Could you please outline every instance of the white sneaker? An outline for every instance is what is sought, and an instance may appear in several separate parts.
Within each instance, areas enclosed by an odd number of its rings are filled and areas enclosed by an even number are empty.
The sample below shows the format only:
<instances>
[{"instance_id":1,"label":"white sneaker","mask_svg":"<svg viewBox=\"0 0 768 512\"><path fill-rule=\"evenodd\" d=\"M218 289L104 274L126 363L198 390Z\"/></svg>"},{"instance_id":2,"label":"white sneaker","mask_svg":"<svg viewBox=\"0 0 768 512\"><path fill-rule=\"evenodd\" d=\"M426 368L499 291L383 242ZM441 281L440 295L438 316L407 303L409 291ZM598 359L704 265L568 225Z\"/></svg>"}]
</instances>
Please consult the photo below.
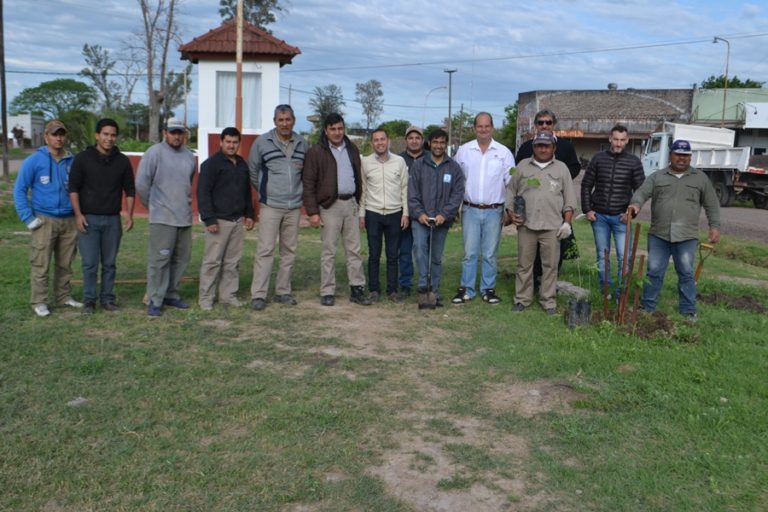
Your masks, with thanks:
<instances>
[{"instance_id":1,"label":"white sneaker","mask_svg":"<svg viewBox=\"0 0 768 512\"><path fill-rule=\"evenodd\" d=\"M50 311L47 305L45 304L36 304L38 305L33 306L33 310L38 317L46 317L50 315Z\"/></svg>"},{"instance_id":2,"label":"white sneaker","mask_svg":"<svg viewBox=\"0 0 768 512\"><path fill-rule=\"evenodd\" d=\"M79 302L74 299L70 297L70 298L66 300L63 304L63 305L75 308L81 308L83 307L83 303Z\"/></svg>"}]
</instances>

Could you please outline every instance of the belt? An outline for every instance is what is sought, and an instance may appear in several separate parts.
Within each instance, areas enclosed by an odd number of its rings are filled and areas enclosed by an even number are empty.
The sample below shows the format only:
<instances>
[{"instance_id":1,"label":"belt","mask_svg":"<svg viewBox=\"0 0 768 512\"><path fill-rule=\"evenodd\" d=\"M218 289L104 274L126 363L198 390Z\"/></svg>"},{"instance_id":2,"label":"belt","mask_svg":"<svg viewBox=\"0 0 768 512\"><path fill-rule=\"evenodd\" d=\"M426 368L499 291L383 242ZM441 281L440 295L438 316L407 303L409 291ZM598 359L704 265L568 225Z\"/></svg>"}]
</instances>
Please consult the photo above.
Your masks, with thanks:
<instances>
[{"instance_id":1,"label":"belt","mask_svg":"<svg viewBox=\"0 0 768 512\"><path fill-rule=\"evenodd\" d=\"M492 209L500 207L504 205L504 203L486 204L477 204L466 201L463 201L463 205L464 204L473 208L482 209Z\"/></svg>"},{"instance_id":2,"label":"belt","mask_svg":"<svg viewBox=\"0 0 768 512\"><path fill-rule=\"evenodd\" d=\"M353 198L354 196L354 194L338 194L337 198L340 200L348 200Z\"/></svg>"}]
</instances>

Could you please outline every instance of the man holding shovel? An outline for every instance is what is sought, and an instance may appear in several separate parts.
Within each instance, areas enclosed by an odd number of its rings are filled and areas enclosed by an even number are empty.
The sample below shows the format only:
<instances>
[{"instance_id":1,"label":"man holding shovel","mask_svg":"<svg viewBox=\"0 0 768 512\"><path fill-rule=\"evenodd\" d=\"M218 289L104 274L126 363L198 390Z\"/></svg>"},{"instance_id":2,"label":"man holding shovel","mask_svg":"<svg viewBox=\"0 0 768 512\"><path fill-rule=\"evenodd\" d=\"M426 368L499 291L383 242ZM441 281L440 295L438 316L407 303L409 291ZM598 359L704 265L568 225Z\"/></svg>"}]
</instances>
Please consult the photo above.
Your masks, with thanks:
<instances>
[{"instance_id":1,"label":"man holding shovel","mask_svg":"<svg viewBox=\"0 0 768 512\"><path fill-rule=\"evenodd\" d=\"M701 208L704 208L709 225L708 240L710 244L718 244L720 237L719 204L712 183L704 173L690 166L692 152L690 143L685 140L675 140L671 146L668 167L651 175L635 193L626 212L636 216L647 199L651 199L651 225L648 237L648 263L647 280L643 290L642 307L648 313L655 311L669 260L671 254L678 277L679 310L682 315L692 322L697 321L696 296L696 284L694 278L694 257L698 242L698 224Z\"/></svg>"}]
</instances>

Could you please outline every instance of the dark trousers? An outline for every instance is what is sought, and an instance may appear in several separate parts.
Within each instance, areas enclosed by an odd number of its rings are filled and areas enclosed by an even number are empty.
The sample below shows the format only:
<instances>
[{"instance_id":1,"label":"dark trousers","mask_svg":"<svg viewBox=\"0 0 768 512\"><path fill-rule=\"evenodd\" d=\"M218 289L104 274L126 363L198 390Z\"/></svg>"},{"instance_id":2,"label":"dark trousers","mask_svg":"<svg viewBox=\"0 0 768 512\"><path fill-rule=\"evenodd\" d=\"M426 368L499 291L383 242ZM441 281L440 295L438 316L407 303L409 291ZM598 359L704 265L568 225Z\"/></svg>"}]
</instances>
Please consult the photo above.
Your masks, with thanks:
<instances>
[{"instance_id":1,"label":"dark trousers","mask_svg":"<svg viewBox=\"0 0 768 512\"><path fill-rule=\"evenodd\" d=\"M413 250L413 236L410 224L408 227L400 232L399 247L399 283L401 290L405 289L410 290L412 287L412 282L414 273Z\"/></svg>"},{"instance_id":2,"label":"dark trousers","mask_svg":"<svg viewBox=\"0 0 768 512\"><path fill-rule=\"evenodd\" d=\"M368 267L368 280L370 292L380 292L379 272L380 260L382 249L382 237L384 241L386 253L386 294L397 292L400 227L402 212L398 212L385 215L366 210L365 215L365 225L367 236L369 252Z\"/></svg>"},{"instance_id":3,"label":"dark trousers","mask_svg":"<svg viewBox=\"0 0 768 512\"><path fill-rule=\"evenodd\" d=\"M97 215L87 214L86 219L88 223L87 231L83 233L78 232L78 244L82 262L83 284L83 298L85 303L95 304L97 297L98 268L101 263L101 290L99 296L101 304L115 303L114 285L116 273L116 261L122 234L121 215Z\"/></svg>"}]
</instances>

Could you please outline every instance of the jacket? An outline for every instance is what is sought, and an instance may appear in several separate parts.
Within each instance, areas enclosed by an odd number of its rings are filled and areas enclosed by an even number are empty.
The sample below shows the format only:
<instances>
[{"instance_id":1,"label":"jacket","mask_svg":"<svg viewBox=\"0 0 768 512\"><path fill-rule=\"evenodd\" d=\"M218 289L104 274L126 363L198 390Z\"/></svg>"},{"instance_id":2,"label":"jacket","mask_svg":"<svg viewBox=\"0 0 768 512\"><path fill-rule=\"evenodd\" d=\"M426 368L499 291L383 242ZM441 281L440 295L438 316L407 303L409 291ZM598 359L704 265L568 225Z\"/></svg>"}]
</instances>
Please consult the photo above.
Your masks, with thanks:
<instances>
[{"instance_id":1,"label":"jacket","mask_svg":"<svg viewBox=\"0 0 768 512\"><path fill-rule=\"evenodd\" d=\"M122 207L123 191L127 197L135 197L134 177L132 167L128 158L116 147L107 155L101 154L95 146L90 146L74 157L70 173L69 186L69 192L79 194L80 211L84 214L103 215L119 215Z\"/></svg>"},{"instance_id":2,"label":"jacket","mask_svg":"<svg viewBox=\"0 0 768 512\"><path fill-rule=\"evenodd\" d=\"M251 182L259 194L259 202L274 208L287 209L295 209L301 207L303 192L302 174L307 146L305 139L297 133L292 133L292 138L294 142L293 153L287 157L278 141L278 135L275 129L269 132L257 138L251 148L248 160Z\"/></svg>"},{"instance_id":3,"label":"jacket","mask_svg":"<svg viewBox=\"0 0 768 512\"><path fill-rule=\"evenodd\" d=\"M438 166L432 161L431 154L427 153L422 158L416 159L410 169L410 176L408 186L408 204L410 217L416 221L424 212L429 217L434 217L440 213L446 219L445 226L450 228L463 202L465 180L463 172L457 162L446 155Z\"/></svg>"},{"instance_id":4,"label":"jacket","mask_svg":"<svg viewBox=\"0 0 768 512\"><path fill-rule=\"evenodd\" d=\"M152 146L146 151L139 164L136 180L136 190L141 201L149 209L149 222L177 227L186 227L192 225L192 184L196 166L194 154L185 147L174 149L164 141Z\"/></svg>"},{"instance_id":5,"label":"jacket","mask_svg":"<svg viewBox=\"0 0 768 512\"><path fill-rule=\"evenodd\" d=\"M649 234L673 243L699 238L699 217L701 208L704 207L710 228L720 228L719 203L712 183L703 172L691 167L679 179L668 167L651 174L632 197L631 204L642 206L650 197L651 201L651 225Z\"/></svg>"},{"instance_id":6,"label":"jacket","mask_svg":"<svg viewBox=\"0 0 768 512\"><path fill-rule=\"evenodd\" d=\"M336 160L329 147L329 142L324 132L318 143L314 145L307 151L304 162L303 180L303 201L307 214L311 216L319 214L319 207L328 208L336 201L338 195L337 170ZM344 140L353 169L355 186L355 198L359 204L362 195L361 174L361 160L359 151L346 135Z\"/></svg>"},{"instance_id":7,"label":"jacket","mask_svg":"<svg viewBox=\"0 0 768 512\"><path fill-rule=\"evenodd\" d=\"M625 212L634 191L638 189L645 180L645 176L640 158L625 151L617 154L609 151L603 151L593 156L586 170L581 183L581 203L583 212L593 211L606 215L617 215Z\"/></svg>"},{"instance_id":8,"label":"jacket","mask_svg":"<svg viewBox=\"0 0 768 512\"><path fill-rule=\"evenodd\" d=\"M68 185L70 169L73 161L73 156L68 153L57 162L51 155L47 146L42 146L24 160L18 174L14 187L14 203L19 218L26 224L32 221L36 215L40 214L51 217L63 218L75 215L68 194Z\"/></svg>"},{"instance_id":9,"label":"jacket","mask_svg":"<svg viewBox=\"0 0 768 512\"><path fill-rule=\"evenodd\" d=\"M404 159L397 155L390 153L387 162L380 162L375 153L362 158L362 176L363 192L360 203L359 216L364 218L366 210L383 215L401 212L403 216L408 216L407 193L409 172Z\"/></svg>"},{"instance_id":10,"label":"jacket","mask_svg":"<svg viewBox=\"0 0 768 512\"><path fill-rule=\"evenodd\" d=\"M217 219L236 221L244 217L253 219L254 215L248 166L242 157L235 155L236 161L234 165L223 152L219 151L202 163L197 188L197 198L200 217L207 227L217 223Z\"/></svg>"}]
</instances>

